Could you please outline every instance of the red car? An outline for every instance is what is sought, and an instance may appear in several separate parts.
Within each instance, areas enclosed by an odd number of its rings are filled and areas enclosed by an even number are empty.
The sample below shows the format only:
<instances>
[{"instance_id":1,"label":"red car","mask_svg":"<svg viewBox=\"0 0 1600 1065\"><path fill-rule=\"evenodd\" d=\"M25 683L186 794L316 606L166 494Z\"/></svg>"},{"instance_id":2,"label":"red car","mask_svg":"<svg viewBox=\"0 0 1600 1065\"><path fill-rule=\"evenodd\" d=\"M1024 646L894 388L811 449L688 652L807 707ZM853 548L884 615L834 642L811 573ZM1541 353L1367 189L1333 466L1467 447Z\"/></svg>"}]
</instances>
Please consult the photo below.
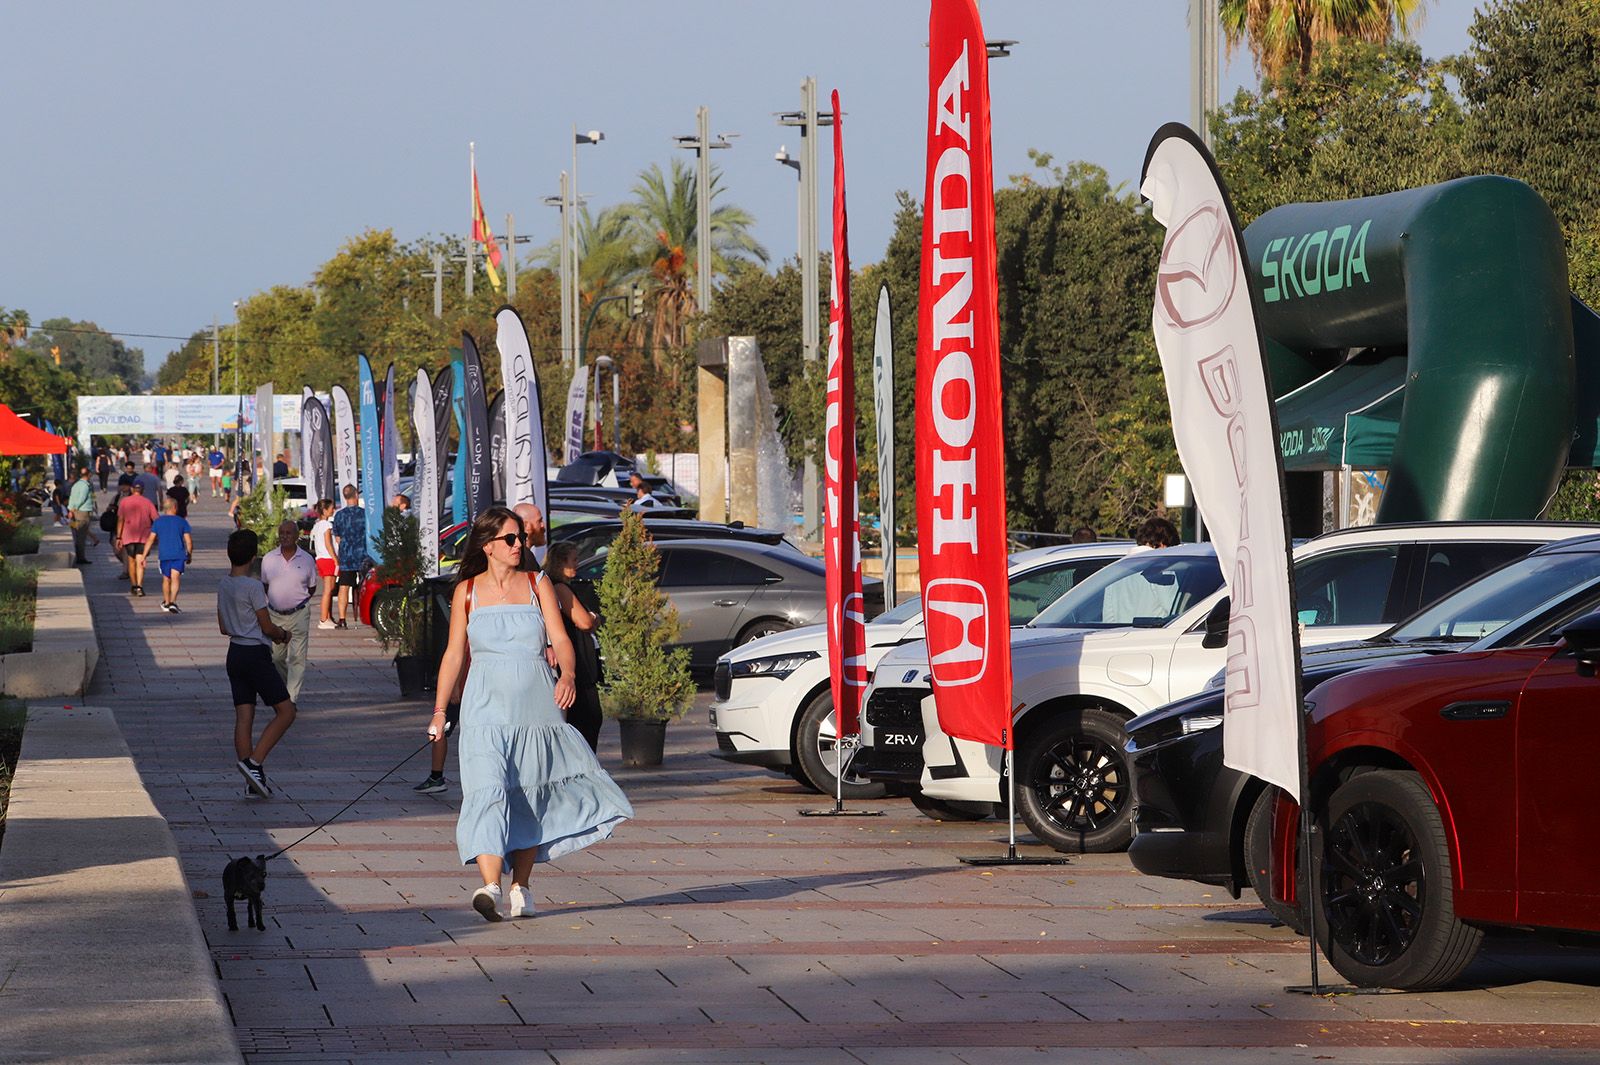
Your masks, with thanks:
<instances>
[{"instance_id":1,"label":"red car","mask_svg":"<svg viewBox=\"0 0 1600 1065\"><path fill-rule=\"evenodd\" d=\"M1600 932L1600 853L1591 840L1600 742L1600 611L1565 623L1558 642L1430 658L1349 673L1323 683L1308 694L1307 747L1322 854L1316 900L1319 941L1334 967L1353 984L1424 989L1452 983L1473 959L1487 925ZM1293 804L1280 801L1274 835L1274 894L1291 898L1289 848L1298 845Z\"/></svg>"},{"instance_id":2,"label":"red car","mask_svg":"<svg viewBox=\"0 0 1600 1065\"><path fill-rule=\"evenodd\" d=\"M445 528L440 532L441 573L451 572L459 558L465 538L471 527L472 522L459 522ZM374 575L373 571L368 571L367 579L360 584L358 603L358 617L363 624L374 626L373 615L374 604L384 589L394 586L393 582L381 580ZM393 598L398 602L398 593Z\"/></svg>"}]
</instances>

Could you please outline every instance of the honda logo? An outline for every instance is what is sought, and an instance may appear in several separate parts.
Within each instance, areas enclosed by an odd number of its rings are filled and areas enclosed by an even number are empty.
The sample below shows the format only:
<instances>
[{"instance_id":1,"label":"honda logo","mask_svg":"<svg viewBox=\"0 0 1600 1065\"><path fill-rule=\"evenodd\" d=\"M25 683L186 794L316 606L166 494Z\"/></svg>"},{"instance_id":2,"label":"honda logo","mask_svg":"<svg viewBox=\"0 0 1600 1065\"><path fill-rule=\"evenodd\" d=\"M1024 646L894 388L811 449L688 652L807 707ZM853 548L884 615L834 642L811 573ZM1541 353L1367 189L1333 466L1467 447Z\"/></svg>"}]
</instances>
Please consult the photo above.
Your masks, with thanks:
<instances>
[{"instance_id":1,"label":"honda logo","mask_svg":"<svg viewBox=\"0 0 1600 1065\"><path fill-rule=\"evenodd\" d=\"M957 686L974 683L983 677L987 664L989 625L989 610L985 591L978 582L960 578L939 578L929 582L924 589L924 617L933 678L940 686Z\"/></svg>"}]
</instances>

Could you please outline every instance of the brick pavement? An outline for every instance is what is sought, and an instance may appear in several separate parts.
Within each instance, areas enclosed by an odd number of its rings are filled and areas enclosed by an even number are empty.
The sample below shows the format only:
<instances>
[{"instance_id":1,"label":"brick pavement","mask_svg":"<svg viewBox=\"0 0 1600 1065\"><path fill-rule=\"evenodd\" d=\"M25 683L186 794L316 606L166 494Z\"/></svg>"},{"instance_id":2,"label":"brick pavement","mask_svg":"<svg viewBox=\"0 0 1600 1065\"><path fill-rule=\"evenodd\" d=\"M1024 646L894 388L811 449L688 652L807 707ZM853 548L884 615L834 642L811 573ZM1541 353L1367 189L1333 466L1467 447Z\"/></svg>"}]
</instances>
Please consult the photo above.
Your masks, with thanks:
<instances>
[{"instance_id":1,"label":"brick pavement","mask_svg":"<svg viewBox=\"0 0 1600 1065\"><path fill-rule=\"evenodd\" d=\"M536 871L537 918L488 926L465 905L477 878L452 858L456 794L415 796L422 755L323 832L270 866L265 933L227 932L218 879L228 856L274 850L331 814L419 743L429 704L397 700L393 666L365 629L314 633L302 716L267 764L278 796L251 800L231 766L231 715L213 598L226 526L219 509L203 499L195 517L197 552L177 617L161 614L156 595L134 602L103 560L86 574L103 648L93 701L114 706L148 788L173 829L241 1045L251 1062L557 1062L561 1065L635 1065L659 1061L829 1063L1278 1061L1600 1061L1600 956L1513 940L1495 941L1455 992L1309 999L1282 991L1308 977L1303 945L1259 910L1206 887L1137 876L1122 856L1088 856L1067 867L983 870L958 865L954 856L1002 846L1003 825L933 823L899 800L881 802L885 818L833 822L796 816L819 800L780 777L715 761L701 711L670 729L667 765L656 771L621 771L610 725L601 752L640 814L611 841Z\"/></svg>"}]
</instances>

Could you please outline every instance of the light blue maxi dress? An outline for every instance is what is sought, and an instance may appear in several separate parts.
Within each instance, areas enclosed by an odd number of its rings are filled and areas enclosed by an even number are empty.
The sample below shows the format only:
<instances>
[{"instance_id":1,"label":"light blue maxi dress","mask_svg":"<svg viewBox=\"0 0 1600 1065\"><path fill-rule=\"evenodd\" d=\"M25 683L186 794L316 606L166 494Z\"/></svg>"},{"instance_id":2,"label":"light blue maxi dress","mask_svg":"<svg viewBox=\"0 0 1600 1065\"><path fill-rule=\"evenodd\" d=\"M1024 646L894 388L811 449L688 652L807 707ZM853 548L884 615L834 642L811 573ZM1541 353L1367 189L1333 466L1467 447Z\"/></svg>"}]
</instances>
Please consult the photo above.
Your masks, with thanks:
<instances>
[{"instance_id":1,"label":"light blue maxi dress","mask_svg":"<svg viewBox=\"0 0 1600 1065\"><path fill-rule=\"evenodd\" d=\"M510 851L537 848L536 861L544 863L607 838L619 823L634 814L621 789L601 767L582 735L565 721L553 698L554 676L545 659L546 635L539 603L477 606L473 589L467 634L472 659L462 699L458 747L463 798L457 825L458 851L463 864L472 864L480 853L509 857Z\"/></svg>"}]
</instances>

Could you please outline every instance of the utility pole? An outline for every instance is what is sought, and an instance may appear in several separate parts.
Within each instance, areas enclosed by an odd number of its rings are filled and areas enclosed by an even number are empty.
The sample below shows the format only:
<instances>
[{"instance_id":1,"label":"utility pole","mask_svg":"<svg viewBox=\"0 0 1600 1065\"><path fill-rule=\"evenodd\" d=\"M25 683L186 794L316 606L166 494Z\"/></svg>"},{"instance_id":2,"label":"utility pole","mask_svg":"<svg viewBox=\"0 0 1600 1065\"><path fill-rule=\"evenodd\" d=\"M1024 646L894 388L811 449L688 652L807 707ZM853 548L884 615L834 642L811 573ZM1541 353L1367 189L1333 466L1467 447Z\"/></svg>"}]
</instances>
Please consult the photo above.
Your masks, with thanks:
<instances>
[{"instance_id":1,"label":"utility pole","mask_svg":"<svg viewBox=\"0 0 1600 1065\"><path fill-rule=\"evenodd\" d=\"M219 319L214 315L213 326L213 362L212 395L217 394L219 389L220 345Z\"/></svg>"},{"instance_id":2,"label":"utility pole","mask_svg":"<svg viewBox=\"0 0 1600 1065\"><path fill-rule=\"evenodd\" d=\"M1189 11L1191 58L1191 108L1190 123L1208 149L1213 146L1208 117L1218 109L1219 91L1217 56L1219 20L1218 0L1189 0Z\"/></svg>"},{"instance_id":3,"label":"utility pole","mask_svg":"<svg viewBox=\"0 0 1600 1065\"><path fill-rule=\"evenodd\" d=\"M465 259L465 297L469 302L473 295L474 271L474 232L477 215L477 200L475 186L475 142L469 142L469 220L469 225L467 233Z\"/></svg>"},{"instance_id":4,"label":"utility pole","mask_svg":"<svg viewBox=\"0 0 1600 1065\"><path fill-rule=\"evenodd\" d=\"M817 191L818 161L818 129L832 126L832 115L818 115L815 77L807 77L802 83L802 106L799 111L782 113L777 117L780 125L798 127L801 137L801 158L798 165L800 184L800 260L802 287L802 355L807 363L819 359L820 301ZM813 540L820 536L821 504L821 484L814 456L814 441L807 442L803 473L803 520L802 539Z\"/></svg>"},{"instance_id":5,"label":"utility pole","mask_svg":"<svg viewBox=\"0 0 1600 1065\"><path fill-rule=\"evenodd\" d=\"M559 240L559 264L558 273L560 285L561 316L561 357L563 366L567 366L574 356L573 316L571 308L567 269L569 236L568 231L568 174L564 171L560 176L559 196L555 197L544 197L544 205L557 207L560 213Z\"/></svg>"},{"instance_id":6,"label":"utility pole","mask_svg":"<svg viewBox=\"0 0 1600 1065\"><path fill-rule=\"evenodd\" d=\"M442 319L444 264L444 252L436 249L431 254L433 270L422 275L431 278L434 284L433 293L433 314L436 319Z\"/></svg>"},{"instance_id":7,"label":"utility pole","mask_svg":"<svg viewBox=\"0 0 1600 1065\"><path fill-rule=\"evenodd\" d=\"M711 303L711 179L709 150L731 148L726 133L713 140L710 134L709 109L701 105L697 110L697 129L695 135L675 137L679 147L696 151L697 157L697 215L695 241L696 247L696 299L698 312L702 315L708 314Z\"/></svg>"}]
</instances>

